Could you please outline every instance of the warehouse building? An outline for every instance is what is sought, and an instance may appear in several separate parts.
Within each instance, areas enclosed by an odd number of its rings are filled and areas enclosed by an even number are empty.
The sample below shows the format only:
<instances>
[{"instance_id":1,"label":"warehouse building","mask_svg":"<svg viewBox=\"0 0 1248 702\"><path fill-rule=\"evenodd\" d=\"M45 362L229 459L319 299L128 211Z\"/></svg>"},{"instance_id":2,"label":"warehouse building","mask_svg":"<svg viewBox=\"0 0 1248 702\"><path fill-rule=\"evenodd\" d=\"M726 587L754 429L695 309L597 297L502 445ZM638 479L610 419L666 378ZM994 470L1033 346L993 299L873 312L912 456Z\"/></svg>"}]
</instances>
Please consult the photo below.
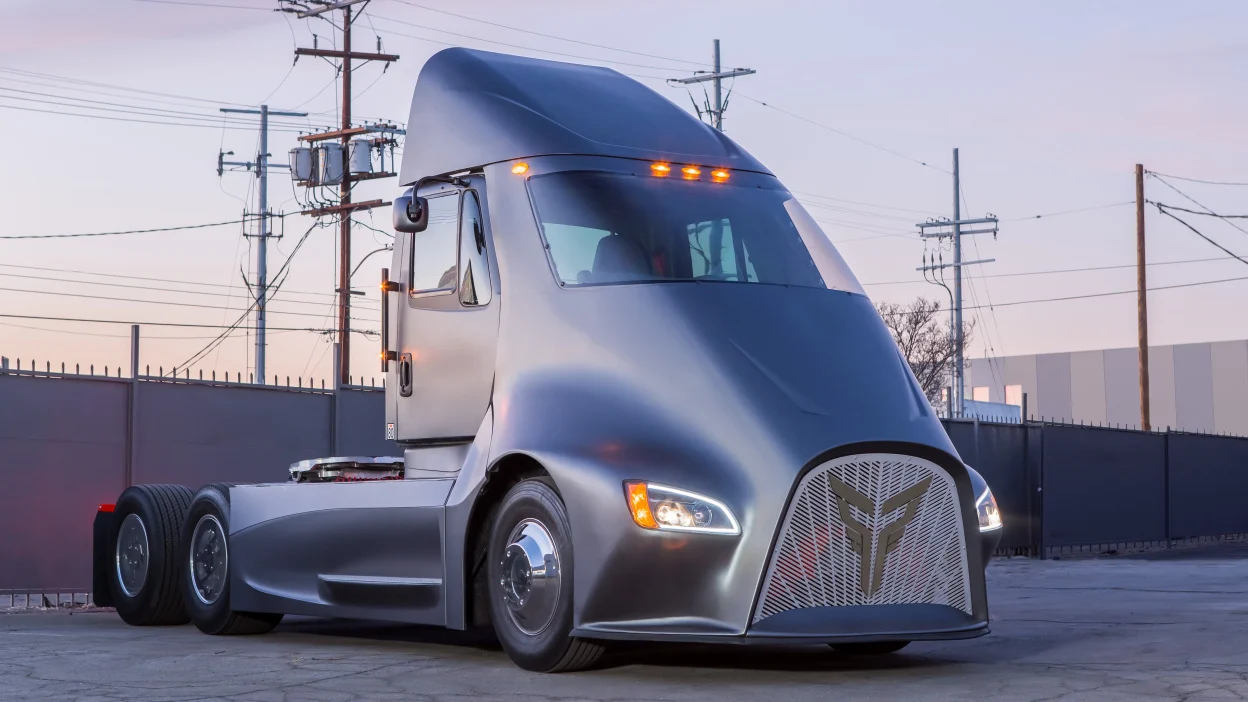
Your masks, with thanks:
<instances>
[{"instance_id":1,"label":"warehouse building","mask_svg":"<svg viewBox=\"0 0 1248 702\"><path fill-rule=\"evenodd\" d=\"M982 402L996 402L1022 406L1026 395L1027 414L1031 417L1083 423L1116 425L1136 427L1140 422L1137 348L1102 350L967 360L967 398ZM1248 436L1248 340L1149 347L1151 407L1152 428Z\"/></svg>"}]
</instances>

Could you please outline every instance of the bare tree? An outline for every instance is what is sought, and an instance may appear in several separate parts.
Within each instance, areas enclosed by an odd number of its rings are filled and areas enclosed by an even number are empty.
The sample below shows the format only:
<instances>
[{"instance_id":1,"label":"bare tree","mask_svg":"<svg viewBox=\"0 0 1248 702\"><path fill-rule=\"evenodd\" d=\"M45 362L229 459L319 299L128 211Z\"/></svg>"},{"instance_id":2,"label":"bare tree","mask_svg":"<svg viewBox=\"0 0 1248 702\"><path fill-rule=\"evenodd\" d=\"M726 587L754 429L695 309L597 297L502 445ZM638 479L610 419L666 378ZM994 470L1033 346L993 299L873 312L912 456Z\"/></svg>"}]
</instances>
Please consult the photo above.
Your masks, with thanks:
<instances>
[{"instance_id":1,"label":"bare tree","mask_svg":"<svg viewBox=\"0 0 1248 702\"><path fill-rule=\"evenodd\" d=\"M876 308L916 377L925 395L934 406L940 403L942 389L949 383L955 351L951 333L952 324L947 312L938 301L920 297L907 305L888 302L876 302ZM963 324L964 348L969 345L972 338L973 324Z\"/></svg>"}]
</instances>

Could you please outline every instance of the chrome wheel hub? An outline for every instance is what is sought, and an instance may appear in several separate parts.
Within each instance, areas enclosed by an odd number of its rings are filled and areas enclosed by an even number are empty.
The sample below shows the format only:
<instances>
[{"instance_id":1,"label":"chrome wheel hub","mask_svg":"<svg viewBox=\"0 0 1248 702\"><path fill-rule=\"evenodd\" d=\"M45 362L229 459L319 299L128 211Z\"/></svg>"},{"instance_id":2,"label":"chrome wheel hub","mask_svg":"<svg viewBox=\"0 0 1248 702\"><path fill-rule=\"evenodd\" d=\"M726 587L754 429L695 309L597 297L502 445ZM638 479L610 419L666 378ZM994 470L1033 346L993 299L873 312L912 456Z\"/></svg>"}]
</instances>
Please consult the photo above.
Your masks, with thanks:
<instances>
[{"instance_id":1,"label":"chrome wheel hub","mask_svg":"<svg viewBox=\"0 0 1248 702\"><path fill-rule=\"evenodd\" d=\"M124 594L128 597L135 597L141 590L146 580L149 564L149 545L147 533L142 520L138 515L133 513L126 516L118 533L115 556L117 580Z\"/></svg>"},{"instance_id":2,"label":"chrome wheel hub","mask_svg":"<svg viewBox=\"0 0 1248 702\"><path fill-rule=\"evenodd\" d=\"M526 519L513 529L501 561L501 586L503 599L513 623L523 632L530 635L537 635L546 629L553 619L561 592L561 569L558 552L549 531L538 520Z\"/></svg>"},{"instance_id":3,"label":"chrome wheel hub","mask_svg":"<svg viewBox=\"0 0 1248 702\"><path fill-rule=\"evenodd\" d=\"M225 586L228 573L228 551L224 529L217 518L210 514L201 518L197 523L192 536L190 547L190 574L192 586L199 600L204 604L211 605L219 599Z\"/></svg>"}]
</instances>

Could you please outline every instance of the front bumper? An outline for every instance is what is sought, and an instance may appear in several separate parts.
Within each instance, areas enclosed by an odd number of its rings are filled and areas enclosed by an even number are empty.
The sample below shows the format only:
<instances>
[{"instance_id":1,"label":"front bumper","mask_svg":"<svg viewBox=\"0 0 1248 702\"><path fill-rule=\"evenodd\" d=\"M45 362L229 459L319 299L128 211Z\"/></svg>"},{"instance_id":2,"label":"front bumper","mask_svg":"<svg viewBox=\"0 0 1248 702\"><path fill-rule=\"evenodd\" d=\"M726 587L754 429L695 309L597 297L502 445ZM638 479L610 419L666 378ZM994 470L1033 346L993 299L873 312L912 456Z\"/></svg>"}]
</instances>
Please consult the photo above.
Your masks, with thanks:
<instances>
[{"instance_id":1,"label":"front bumper","mask_svg":"<svg viewBox=\"0 0 1248 702\"><path fill-rule=\"evenodd\" d=\"M613 547L594 581L628 585L590 594L593 615L579 620L573 634L584 638L734 643L833 643L965 639L989 633L983 569L1000 539L1000 531L979 533L968 478L957 462L924 460L904 454L853 454L817 462L796 481L786 505L766 528L766 544L759 544L762 534L747 527L740 540L717 536L677 535L630 529ZM862 506L880 505L870 513L838 504L837 490L828 491L827 467L869 460L905 464L885 465L873 486L842 470L844 483L860 485L860 494L850 497ZM907 518L907 497L900 502L891 498L930 476L934 479L923 493L931 508L918 504ZM638 569L664 577L637 577ZM906 519L904 532L889 527ZM848 528L841 517L857 524ZM866 550L865 560L856 549Z\"/></svg>"}]
</instances>

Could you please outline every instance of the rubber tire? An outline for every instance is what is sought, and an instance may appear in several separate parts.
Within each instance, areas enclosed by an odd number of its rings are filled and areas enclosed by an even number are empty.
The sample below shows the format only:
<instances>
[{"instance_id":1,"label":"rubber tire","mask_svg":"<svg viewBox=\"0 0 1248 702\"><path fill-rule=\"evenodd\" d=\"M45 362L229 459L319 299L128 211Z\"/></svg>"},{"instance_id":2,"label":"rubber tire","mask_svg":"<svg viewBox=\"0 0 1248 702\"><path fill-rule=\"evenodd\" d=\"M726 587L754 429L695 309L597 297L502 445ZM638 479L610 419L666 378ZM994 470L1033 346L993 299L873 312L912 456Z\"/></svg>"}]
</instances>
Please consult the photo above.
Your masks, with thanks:
<instances>
[{"instance_id":1,"label":"rubber tire","mask_svg":"<svg viewBox=\"0 0 1248 702\"><path fill-rule=\"evenodd\" d=\"M841 644L828 644L839 654L854 656L878 656L891 654L896 652L908 645L910 641L884 641L882 642L872 642Z\"/></svg>"},{"instance_id":2,"label":"rubber tire","mask_svg":"<svg viewBox=\"0 0 1248 702\"><path fill-rule=\"evenodd\" d=\"M252 635L266 633L278 625L283 618L282 614L240 612L230 609L230 568L233 564L232 557L227 558L227 569L224 586L218 599L211 604L206 604L198 597L190 576L190 554L193 532L200 519L209 514L216 517L226 534L228 552L229 514L230 510L229 489L234 485L227 483L218 483L204 486L195 494L183 524L182 533L183 548L180 563L186 574L183 579L184 599L189 618L201 632L212 635Z\"/></svg>"},{"instance_id":3,"label":"rubber tire","mask_svg":"<svg viewBox=\"0 0 1248 702\"><path fill-rule=\"evenodd\" d=\"M553 673L583 670L595 664L606 650L602 643L570 636L573 623L573 558L570 526L563 503L553 488L544 479L526 479L512 487L496 512L488 544L488 588L491 618L496 634L506 653L519 667L531 671ZM520 521L528 518L537 519L548 529L560 556L561 588L553 619L547 629L536 635L525 634L513 623L503 600L501 577L502 558L511 532Z\"/></svg>"},{"instance_id":4,"label":"rubber tire","mask_svg":"<svg viewBox=\"0 0 1248 702\"><path fill-rule=\"evenodd\" d=\"M109 559L115 559L117 539L122 524L128 515L135 514L142 520L148 541L148 573L143 585L133 598L125 594L118 580L116 566L110 567L107 577L114 605L119 615L126 623L136 626L181 625L189 621L183 598L182 578L183 570L177 566L180 561L182 524L194 492L182 485L150 484L130 487L123 492L115 504L113 525L108 544Z\"/></svg>"}]
</instances>

